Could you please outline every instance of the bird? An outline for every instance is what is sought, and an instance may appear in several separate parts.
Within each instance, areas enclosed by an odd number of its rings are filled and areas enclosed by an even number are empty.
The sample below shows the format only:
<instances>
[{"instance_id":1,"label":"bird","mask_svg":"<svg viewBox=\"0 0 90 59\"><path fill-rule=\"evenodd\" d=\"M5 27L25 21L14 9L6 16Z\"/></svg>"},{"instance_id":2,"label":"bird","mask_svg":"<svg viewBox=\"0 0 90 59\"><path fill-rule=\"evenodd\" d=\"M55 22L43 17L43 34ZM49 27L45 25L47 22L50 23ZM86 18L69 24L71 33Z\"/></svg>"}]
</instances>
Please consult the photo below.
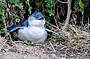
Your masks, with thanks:
<instances>
[{"instance_id":1,"label":"bird","mask_svg":"<svg viewBox=\"0 0 90 59\"><path fill-rule=\"evenodd\" d=\"M14 24L9 27L8 28L9 32L12 32L18 29L17 33L19 37L23 40L28 40L34 43L44 43L44 42L47 38L47 31L45 30L46 28L45 19L42 13L38 12L34 12L33 14L29 16L27 20L26 20L22 23L20 25L16 25Z\"/></svg>"},{"instance_id":2,"label":"bird","mask_svg":"<svg viewBox=\"0 0 90 59\"><path fill-rule=\"evenodd\" d=\"M62 34L59 34L47 28L46 28L45 18L44 15L41 12L35 12L29 16L28 19L21 23L20 25L15 25L15 24L13 24L6 29L10 32L12 32L14 31L17 30L17 33L19 38L20 37L20 39L22 39L22 40L28 40L28 41L31 41L32 43L44 43L46 39L47 40L47 35L49 34L47 32L51 32L55 34L59 37L65 40L67 39ZM18 30L17 29L18 29Z\"/></svg>"}]
</instances>

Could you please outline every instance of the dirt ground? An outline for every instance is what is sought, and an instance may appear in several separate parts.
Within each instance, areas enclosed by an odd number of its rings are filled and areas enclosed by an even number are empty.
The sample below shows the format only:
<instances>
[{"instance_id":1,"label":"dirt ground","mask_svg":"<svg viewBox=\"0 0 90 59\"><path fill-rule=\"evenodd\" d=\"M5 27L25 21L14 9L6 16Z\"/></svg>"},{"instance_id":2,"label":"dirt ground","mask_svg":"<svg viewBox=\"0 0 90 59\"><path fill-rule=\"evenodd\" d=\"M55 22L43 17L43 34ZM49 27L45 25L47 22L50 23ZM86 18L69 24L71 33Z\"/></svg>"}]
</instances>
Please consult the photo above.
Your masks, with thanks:
<instances>
[{"instance_id":1,"label":"dirt ground","mask_svg":"<svg viewBox=\"0 0 90 59\"><path fill-rule=\"evenodd\" d=\"M78 49L75 47L74 48L73 46L77 45L76 44L72 45L74 44L70 44L70 42L67 42L67 41L63 43L64 42L58 42L60 41L56 42L55 40L55 43L52 43L52 41L44 44L42 45L33 46L25 44L21 41L17 42L17 41L10 43L12 42L7 42L9 41L5 39L0 37L0 59L90 59L90 50L88 46L87 47L88 44L88 42L86 46L85 44L84 46L88 48L83 48L83 47L82 45L82 49L80 46ZM73 48L71 48L71 47L73 47Z\"/></svg>"}]
</instances>

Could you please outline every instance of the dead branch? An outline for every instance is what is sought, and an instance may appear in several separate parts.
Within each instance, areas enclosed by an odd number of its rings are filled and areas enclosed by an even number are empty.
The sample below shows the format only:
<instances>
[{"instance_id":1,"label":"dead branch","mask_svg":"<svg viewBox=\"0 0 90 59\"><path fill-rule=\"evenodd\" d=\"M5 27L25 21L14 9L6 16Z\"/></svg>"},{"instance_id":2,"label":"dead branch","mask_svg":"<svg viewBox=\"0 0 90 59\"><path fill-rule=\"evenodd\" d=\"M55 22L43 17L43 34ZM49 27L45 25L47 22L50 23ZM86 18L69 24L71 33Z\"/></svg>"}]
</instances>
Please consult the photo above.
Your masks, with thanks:
<instances>
[{"instance_id":1,"label":"dead branch","mask_svg":"<svg viewBox=\"0 0 90 59\"><path fill-rule=\"evenodd\" d=\"M50 41L49 42L54 51L55 53L56 51L54 47Z\"/></svg>"},{"instance_id":2,"label":"dead branch","mask_svg":"<svg viewBox=\"0 0 90 59\"><path fill-rule=\"evenodd\" d=\"M62 28L62 30L66 30L67 26L68 26L71 13L71 0L68 0L68 8L67 13L67 17L65 21L65 24Z\"/></svg>"},{"instance_id":3,"label":"dead branch","mask_svg":"<svg viewBox=\"0 0 90 59\"><path fill-rule=\"evenodd\" d=\"M68 4L68 2L65 2L57 0L59 2L63 4Z\"/></svg>"}]
</instances>

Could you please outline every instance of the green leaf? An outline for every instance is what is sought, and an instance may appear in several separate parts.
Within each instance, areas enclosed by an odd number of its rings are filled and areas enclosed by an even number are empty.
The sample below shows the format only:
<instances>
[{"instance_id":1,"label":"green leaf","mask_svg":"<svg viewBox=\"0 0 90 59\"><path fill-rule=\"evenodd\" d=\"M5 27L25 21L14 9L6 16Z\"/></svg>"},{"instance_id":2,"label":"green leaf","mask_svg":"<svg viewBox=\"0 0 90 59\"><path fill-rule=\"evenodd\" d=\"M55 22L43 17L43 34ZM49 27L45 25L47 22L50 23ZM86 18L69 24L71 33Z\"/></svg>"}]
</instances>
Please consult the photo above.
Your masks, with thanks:
<instances>
[{"instance_id":1,"label":"green leaf","mask_svg":"<svg viewBox=\"0 0 90 59\"><path fill-rule=\"evenodd\" d=\"M74 5L78 5L79 1L80 0L75 0Z\"/></svg>"},{"instance_id":2,"label":"green leaf","mask_svg":"<svg viewBox=\"0 0 90 59\"><path fill-rule=\"evenodd\" d=\"M53 10L48 10L49 16L54 16Z\"/></svg>"},{"instance_id":3,"label":"green leaf","mask_svg":"<svg viewBox=\"0 0 90 59\"><path fill-rule=\"evenodd\" d=\"M83 16L84 12L84 8L81 8L80 10Z\"/></svg>"},{"instance_id":4,"label":"green leaf","mask_svg":"<svg viewBox=\"0 0 90 59\"><path fill-rule=\"evenodd\" d=\"M6 18L8 18L8 15L5 15Z\"/></svg>"},{"instance_id":5,"label":"green leaf","mask_svg":"<svg viewBox=\"0 0 90 59\"><path fill-rule=\"evenodd\" d=\"M6 30L5 29L1 29L0 32L0 34L2 34L6 33Z\"/></svg>"},{"instance_id":6,"label":"green leaf","mask_svg":"<svg viewBox=\"0 0 90 59\"><path fill-rule=\"evenodd\" d=\"M50 17L46 16L44 17L47 19L46 26L50 26Z\"/></svg>"},{"instance_id":7,"label":"green leaf","mask_svg":"<svg viewBox=\"0 0 90 59\"><path fill-rule=\"evenodd\" d=\"M32 7L29 7L28 10L31 15L31 13Z\"/></svg>"},{"instance_id":8,"label":"green leaf","mask_svg":"<svg viewBox=\"0 0 90 59\"><path fill-rule=\"evenodd\" d=\"M45 13L48 13L47 9L45 9L41 12Z\"/></svg>"},{"instance_id":9,"label":"green leaf","mask_svg":"<svg viewBox=\"0 0 90 59\"><path fill-rule=\"evenodd\" d=\"M3 12L0 12L0 15L3 15Z\"/></svg>"},{"instance_id":10,"label":"green leaf","mask_svg":"<svg viewBox=\"0 0 90 59\"><path fill-rule=\"evenodd\" d=\"M84 3L82 3L82 0L79 1L79 6L80 8L84 8Z\"/></svg>"},{"instance_id":11,"label":"green leaf","mask_svg":"<svg viewBox=\"0 0 90 59\"><path fill-rule=\"evenodd\" d=\"M46 8L52 8L52 7L49 3L48 5L47 3Z\"/></svg>"},{"instance_id":12,"label":"green leaf","mask_svg":"<svg viewBox=\"0 0 90 59\"><path fill-rule=\"evenodd\" d=\"M22 3L16 3L15 5L21 9L23 9L23 7Z\"/></svg>"},{"instance_id":13,"label":"green leaf","mask_svg":"<svg viewBox=\"0 0 90 59\"><path fill-rule=\"evenodd\" d=\"M20 0L15 0L14 3L18 3L19 1Z\"/></svg>"},{"instance_id":14,"label":"green leaf","mask_svg":"<svg viewBox=\"0 0 90 59\"><path fill-rule=\"evenodd\" d=\"M37 3L36 5L39 9L41 7L41 3Z\"/></svg>"},{"instance_id":15,"label":"green leaf","mask_svg":"<svg viewBox=\"0 0 90 59\"><path fill-rule=\"evenodd\" d=\"M50 0L45 0L46 3L50 3L52 1Z\"/></svg>"},{"instance_id":16,"label":"green leaf","mask_svg":"<svg viewBox=\"0 0 90 59\"><path fill-rule=\"evenodd\" d=\"M3 8L4 8L4 5L1 1L0 3L0 7Z\"/></svg>"},{"instance_id":17,"label":"green leaf","mask_svg":"<svg viewBox=\"0 0 90 59\"><path fill-rule=\"evenodd\" d=\"M23 6L21 2L19 5L20 10L21 9L23 9Z\"/></svg>"},{"instance_id":18,"label":"green leaf","mask_svg":"<svg viewBox=\"0 0 90 59\"><path fill-rule=\"evenodd\" d=\"M12 14L16 14L17 12L18 11L13 11Z\"/></svg>"},{"instance_id":19,"label":"green leaf","mask_svg":"<svg viewBox=\"0 0 90 59\"><path fill-rule=\"evenodd\" d=\"M75 9L73 10L76 10L80 8L77 6L72 7Z\"/></svg>"},{"instance_id":20,"label":"green leaf","mask_svg":"<svg viewBox=\"0 0 90 59\"><path fill-rule=\"evenodd\" d=\"M14 0L9 0L10 3L14 3Z\"/></svg>"},{"instance_id":21,"label":"green leaf","mask_svg":"<svg viewBox=\"0 0 90 59\"><path fill-rule=\"evenodd\" d=\"M25 3L28 4L29 4L29 0L26 0Z\"/></svg>"},{"instance_id":22,"label":"green leaf","mask_svg":"<svg viewBox=\"0 0 90 59\"><path fill-rule=\"evenodd\" d=\"M88 2L86 2L84 7L86 8L88 6Z\"/></svg>"},{"instance_id":23,"label":"green leaf","mask_svg":"<svg viewBox=\"0 0 90 59\"><path fill-rule=\"evenodd\" d=\"M1 23L3 20L3 18L0 18Z\"/></svg>"},{"instance_id":24,"label":"green leaf","mask_svg":"<svg viewBox=\"0 0 90 59\"><path fill-rule=\"evenodd\" d=\"M18 16L14 16L14 19L20 18Z\"/></svg>"}]
</instances>

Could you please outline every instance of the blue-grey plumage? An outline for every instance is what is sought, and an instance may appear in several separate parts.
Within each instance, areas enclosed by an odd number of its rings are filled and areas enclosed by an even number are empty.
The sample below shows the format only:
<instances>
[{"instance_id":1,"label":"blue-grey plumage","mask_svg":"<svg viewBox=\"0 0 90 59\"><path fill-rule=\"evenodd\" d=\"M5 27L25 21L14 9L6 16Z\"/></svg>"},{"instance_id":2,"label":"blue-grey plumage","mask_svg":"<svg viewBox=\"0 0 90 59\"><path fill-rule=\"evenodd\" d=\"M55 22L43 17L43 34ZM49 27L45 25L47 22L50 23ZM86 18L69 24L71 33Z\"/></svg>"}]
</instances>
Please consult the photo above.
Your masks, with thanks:
<instances>
[{"instance_id":1,"label":"blue-grey plumage","mask_svg":"<svg viewBox=\"0 0 90 59\"><path fill-rule=\"evenodd\" d=\"M34 17L38 20L44 20L45 19L43 15L44 14L42 14L39 12L34 12L33 14L29 16L27 20L26 20L22 23L20 24L23 26L27 26L28 28L28 20L32 17Z\"/></svg>"},{"instance_id":2,"label":"blue-grey plumage","mask_svg":"<svg viewBox=\"0 0 90 59\"><path fill-rule=\"evenodd\" d=\"M17 29L19 29L17 34L18 34L19 37L23 40L28 40L34 43L43 43L47 38L47 31L44 29L46 29L45 26L45 19L43 15L39 12L37 12L33 13L33 14L29 16L29 18L19 25L14 25L14 24L7 29L11 32Z\"/></svg>"},{"instance_id":3,"label":"blue-grey plumage","mask_svg":"<svg viewBox=\"0 0 90 59\"><path fill-rule=\"evenodd\" d=\"M36 18L34 17L30 17L28 20L28 25L30 26L26 27L22 28L24 29L19 29L18 34L20 38L21 36L21 39L25 40L29 40L33 42L34 43L43 43L47 38L47 33L44 26L45 22L45 20L36 20Z\"/></svg>"},{"instance_id":4,"label":"blue-grey plumage","mask_svg":"<svg viewBox=\"0 0 90 59\"><path fill-rule=\"evenodd\" d=\"M29 16L29 18L19 25L16 25L14 24L7 28L10 32L12 32L16 30L17 29L18 29L17 33L19 37L23 40L28 40L33 42L34 43L43 43L47 38L47 31L50 32L51 32L57 35L61 38L65 40L66 40L64 36L63 35L59 35L59 34L53 31L46 28L45 19L43 15L43 14L40 13L40 12L37 12L33 13L33 14Z\"/></svg>"}]
</instances>

